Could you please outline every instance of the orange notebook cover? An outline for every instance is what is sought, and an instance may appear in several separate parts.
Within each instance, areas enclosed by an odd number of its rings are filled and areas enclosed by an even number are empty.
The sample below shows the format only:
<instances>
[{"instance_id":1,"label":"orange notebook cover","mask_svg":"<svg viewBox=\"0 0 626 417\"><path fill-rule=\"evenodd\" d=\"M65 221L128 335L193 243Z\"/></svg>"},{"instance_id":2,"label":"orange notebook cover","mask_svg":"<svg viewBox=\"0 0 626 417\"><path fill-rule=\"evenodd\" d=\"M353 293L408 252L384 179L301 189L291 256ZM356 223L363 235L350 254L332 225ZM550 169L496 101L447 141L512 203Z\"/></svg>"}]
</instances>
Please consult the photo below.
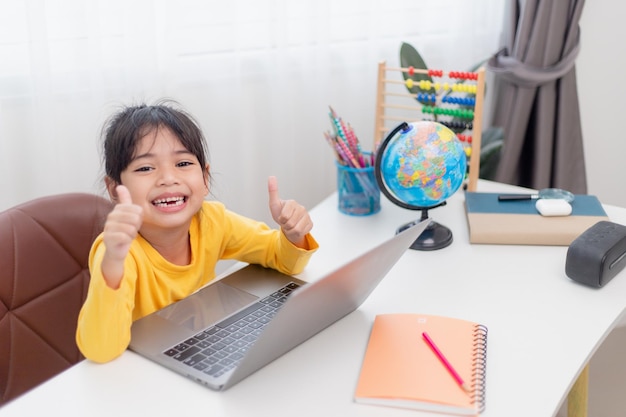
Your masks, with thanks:
<instances>
[{"instance_id":1,"label":"orange notebook cover","mask_svg":"<svg viewBox=\"0 0 626 417\"><path fill-rule=\"evenodd\" d=\"M477 415L485 409L485 390L487 335L487 327L458 318L416 314L385 314L376 316L371 332L358 381L354 399L359 403L408 408L461 415ZM423 331L428 334L456 372L469 387L469 391L464 390L422 336Z\"/></svg>"}]
</instances>

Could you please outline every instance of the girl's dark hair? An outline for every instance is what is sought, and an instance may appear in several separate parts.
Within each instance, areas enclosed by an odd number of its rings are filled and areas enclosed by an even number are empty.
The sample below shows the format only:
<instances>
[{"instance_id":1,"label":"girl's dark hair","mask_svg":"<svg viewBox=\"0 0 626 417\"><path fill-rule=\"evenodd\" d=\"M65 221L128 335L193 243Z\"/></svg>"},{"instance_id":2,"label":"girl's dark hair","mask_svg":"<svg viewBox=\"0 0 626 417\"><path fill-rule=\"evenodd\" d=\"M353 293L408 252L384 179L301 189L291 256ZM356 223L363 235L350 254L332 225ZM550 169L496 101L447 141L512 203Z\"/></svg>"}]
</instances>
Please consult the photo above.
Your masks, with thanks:
<instances>
[{"instance_id":1,"label":"girl's dark hair","mask_svg":"<svg viewBox=\"0 0 626 417\"><path fill-rule=\"evenodd\" d=\"M142 104L125 107L120 111L112 116L105 124L103 130L105 175L109 177L117 183L121 183L121 174L128 166L135 155L137 144L141 138L159 128L169 128L179 139L182 145L189 151L196 156L202 169L206 166L208 157L206 141L198 124L193 117L178 107L174 101L161 101L151 105Z\"/></svg>"}]
</instances>

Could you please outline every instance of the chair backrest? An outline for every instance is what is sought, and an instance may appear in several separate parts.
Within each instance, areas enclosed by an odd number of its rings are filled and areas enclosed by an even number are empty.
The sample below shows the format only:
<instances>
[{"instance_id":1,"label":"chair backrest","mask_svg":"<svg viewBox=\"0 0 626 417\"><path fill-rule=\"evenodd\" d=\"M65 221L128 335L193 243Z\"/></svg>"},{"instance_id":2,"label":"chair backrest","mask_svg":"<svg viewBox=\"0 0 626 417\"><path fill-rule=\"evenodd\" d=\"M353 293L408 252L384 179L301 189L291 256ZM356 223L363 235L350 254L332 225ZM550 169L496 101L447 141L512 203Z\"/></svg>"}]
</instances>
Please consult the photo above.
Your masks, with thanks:
<instances>
[{"instance_id":1,"label":"chair backrest","mask_svg":"<svg viewBox=\"0 0 626 417\"><path fill-rule=\"evenodd\" d=\"M83 359L75 343L75 334L78 314L86 295L89 280L88 255L92 242L102 230L106 216L112 207L112 203L99 196L82 193L69 193L39 198L14 207L0 213L0 406Z\"/></svg>"}]
</instances>

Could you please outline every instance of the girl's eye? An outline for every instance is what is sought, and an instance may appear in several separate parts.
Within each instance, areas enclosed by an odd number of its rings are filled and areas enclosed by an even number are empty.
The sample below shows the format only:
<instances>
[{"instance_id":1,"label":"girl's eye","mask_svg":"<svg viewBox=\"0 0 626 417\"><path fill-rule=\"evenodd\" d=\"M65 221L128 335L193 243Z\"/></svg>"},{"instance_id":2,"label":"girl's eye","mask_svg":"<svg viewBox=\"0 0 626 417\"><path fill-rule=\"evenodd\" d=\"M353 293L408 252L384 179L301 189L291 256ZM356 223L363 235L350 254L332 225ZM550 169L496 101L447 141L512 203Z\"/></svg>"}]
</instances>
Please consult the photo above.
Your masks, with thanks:
<instances>
[{"instance_id":1,"label":"girl's eye","mask_svg":"<svg viewBox=\"0 0 626 417\"><path fill-rule=\"evenodd\" d=\"M139 172L147 172L151 170L152 168L147 166L143 166L138 168L134 171Z\"/></svg>"},{"instance_id":2,"label":"girl's eye","mask_svg":"<svg viewBox=\"0 0 626 417\"><path fill-rule=\"evenodd\" d=\"M182 161L184 162L179 162L177 165L181 167L189 166L193 165L193 163L189 161Z\"/></svg>"}]
</instances>

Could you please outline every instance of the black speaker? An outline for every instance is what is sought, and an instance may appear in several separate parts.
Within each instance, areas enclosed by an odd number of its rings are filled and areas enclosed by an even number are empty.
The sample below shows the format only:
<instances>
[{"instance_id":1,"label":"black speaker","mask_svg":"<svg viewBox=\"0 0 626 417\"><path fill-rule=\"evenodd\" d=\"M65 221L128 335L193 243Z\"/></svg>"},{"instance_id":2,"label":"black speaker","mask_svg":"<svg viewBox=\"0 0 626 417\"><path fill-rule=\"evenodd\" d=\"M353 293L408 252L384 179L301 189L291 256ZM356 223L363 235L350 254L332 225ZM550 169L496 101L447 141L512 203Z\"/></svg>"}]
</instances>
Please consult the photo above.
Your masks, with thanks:
<instances>
[{"instance_id":1,"label":"black speaker","mask_svg":"<svg viewBox=\"0 0 626 417\"><path fill-rule=\"evenodd\" d=\"M607 221L600 221L589 228L575 239L570 245L567 252L565 271L568 277L583 284L594 287L602 287L618 274L626 265L626 226Z\"/></svg>"}]
</instances>

